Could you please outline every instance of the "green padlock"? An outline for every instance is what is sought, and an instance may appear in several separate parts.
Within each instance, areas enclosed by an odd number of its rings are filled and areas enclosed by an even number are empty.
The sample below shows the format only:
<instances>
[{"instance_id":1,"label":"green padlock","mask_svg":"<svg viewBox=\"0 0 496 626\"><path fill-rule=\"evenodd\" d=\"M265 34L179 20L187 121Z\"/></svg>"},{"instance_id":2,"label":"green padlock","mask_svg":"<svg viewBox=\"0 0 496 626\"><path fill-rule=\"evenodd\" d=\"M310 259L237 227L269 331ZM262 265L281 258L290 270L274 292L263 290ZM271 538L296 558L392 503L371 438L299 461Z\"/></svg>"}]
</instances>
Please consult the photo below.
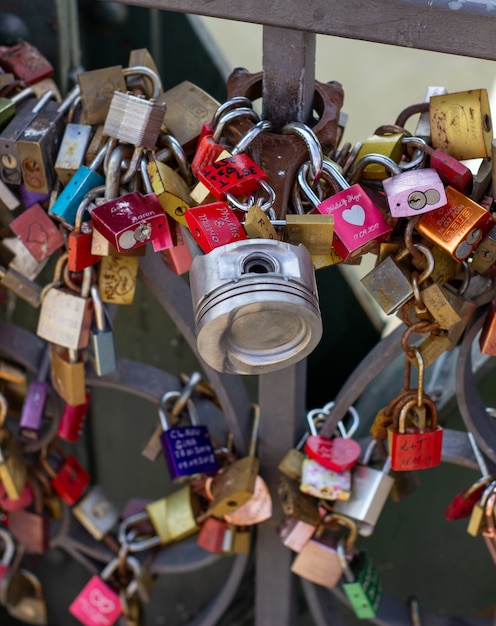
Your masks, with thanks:
<instances>
[{"instance_id":1,"label":"green padlock","mask_svg":"<svg viewBox=\"0 0 496 626\"><path fill-rule=\"evenodd\" d=\"M382 596L382 582L368 552L364 550L362 550L348 562L344 541L340 540L337 546L337 555L343 570L344 577L346 581L341 585L345 593L355 614L358 619L371 619L375 617L379 608Z\"/></svg>"}]
</instances>

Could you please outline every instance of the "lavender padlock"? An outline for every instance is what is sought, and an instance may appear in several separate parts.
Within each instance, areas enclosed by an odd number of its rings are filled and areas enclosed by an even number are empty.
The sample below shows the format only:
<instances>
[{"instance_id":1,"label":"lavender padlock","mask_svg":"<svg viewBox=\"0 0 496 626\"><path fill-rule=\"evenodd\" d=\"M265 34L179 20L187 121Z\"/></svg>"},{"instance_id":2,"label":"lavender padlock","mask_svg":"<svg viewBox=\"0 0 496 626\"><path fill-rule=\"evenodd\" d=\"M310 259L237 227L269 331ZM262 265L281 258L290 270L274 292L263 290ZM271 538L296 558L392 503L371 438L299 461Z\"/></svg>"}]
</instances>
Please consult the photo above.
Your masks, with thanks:
<instances>
[{"instance_id":1,"label":"lavender padlock","mask_svg":"<svg viewBox=\"0 0 496 626\"><path fill-rule=\"evenodd\" d=\"M387 198L390 211L393 217L410 217L440 208L448 204L445 189L438 172L431 168L423 168L418 170L406 171L381 181Z\"/></svg>"},{"instance_id":2,"label":"lavender padlock","mask_svg":"<svg viewBox=\"0 0 496 626\"><path fill-rule=\"evenodd\" d=\"M45 408L51 388L51 384L46 381L50 366L50 353L48 348L46 348L42 358L42 362L38 374L37 380L31 382L29 386L27 394L23 404L19 426L19 438L25 441L31 441L40 439Z\"/></svg>"},{"instance_id":3,"label":"lavender padlock","mask_svg":"<svg viewBox=\"0 0 496 626\"><path fill-rule=\"evenodd\" d=\"M169 418L169 407L176 401L180 401L182 394L178 391L165 393L161 400L159 411L159 418L164 432L160 436L164 456L171 480L178 482L192 480L203 474L212 474L218 471L219 467L211 441L207 426L199 424L198 416L192 400L188 398L185 405L191 424L187 426L180 426L170 427Z\"/></svg>"}]
</instances>

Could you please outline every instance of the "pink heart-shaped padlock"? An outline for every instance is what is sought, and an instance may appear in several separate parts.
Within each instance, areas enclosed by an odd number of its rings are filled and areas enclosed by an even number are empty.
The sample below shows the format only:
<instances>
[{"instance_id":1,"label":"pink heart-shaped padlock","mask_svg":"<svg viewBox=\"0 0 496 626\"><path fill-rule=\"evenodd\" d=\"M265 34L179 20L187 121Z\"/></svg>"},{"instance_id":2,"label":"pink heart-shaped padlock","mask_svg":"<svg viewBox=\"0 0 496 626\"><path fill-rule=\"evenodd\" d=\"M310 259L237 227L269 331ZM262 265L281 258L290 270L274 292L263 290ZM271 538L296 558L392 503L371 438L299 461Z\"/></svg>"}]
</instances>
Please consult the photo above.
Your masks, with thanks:
<instances>
[{"instance_id":1,"label":"pink heart-shaped padlock","mask_svg":"<svg viewBox=\"0 0 496 626\"><path fill-rule=\"evenodd\" d=\"M305 453L310 457L326 468L334 471L341 472L352 468L357 462L361 453L360 445L353 439L340 437L330 438L324 437L320 435L312 435L307 438L304 447Z\"/></svg>"}]
</instances>

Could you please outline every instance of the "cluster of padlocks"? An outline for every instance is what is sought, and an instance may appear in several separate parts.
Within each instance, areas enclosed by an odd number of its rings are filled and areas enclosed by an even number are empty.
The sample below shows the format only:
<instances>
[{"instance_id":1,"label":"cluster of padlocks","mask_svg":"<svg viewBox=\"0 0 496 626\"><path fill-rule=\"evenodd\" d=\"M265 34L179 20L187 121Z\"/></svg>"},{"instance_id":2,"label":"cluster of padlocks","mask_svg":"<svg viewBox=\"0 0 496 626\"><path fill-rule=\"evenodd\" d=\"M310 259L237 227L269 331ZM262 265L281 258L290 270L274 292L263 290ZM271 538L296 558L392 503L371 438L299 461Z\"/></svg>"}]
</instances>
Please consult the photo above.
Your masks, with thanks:
<instances>
[{"instance_id":1,"label":"cluster of padlocks","mask_svg":"<svg viewBox=\"0 0 496 626\"><path fill-rule=\"evenodd\" d=\"M65 505L91 537L110 546L116 555L77 595L68 610L84 624L143 623L142 603L149 599L154 578L136 555L195 535L201 548L217 554L249 553L251 527L272 517L273 503L255 454L260 413L254 405L250 453L239 459L231 445L213 441L195 408L195 397L203 395L218 403L208 384L196 373L184 380L182 389L164 394L160 403L158 427L142 453L154 461L163 450L171 481L180 485L167 497L145 505L137 500L119 512L65 445L78 441L91 398L84 376L90 366L98 377L113 374L118 366L107 304L132 305L140 255L159 254L170 272L189 275L199 354L219 373L258 374L282 369L306 357L321 340L322 324L314 271L338 263L358 264L365 253L377 254L377 264L361 282L385 313L398 315L406 326L401 342L405 355L404 386L375 418L366 450L353 438L359 419L353 406L334 432L326 432L333 404L308 412L308 433L280 462L279 501L284 517L277 530L284 545L296 553L291 571L326 588L342 586L358 618L374 618L381 602L381 582L367 551L355 548L357 535L370 536L389 495L397 499L408 493L411 472L441 464L443 432L435 403L424 390L424 369L458 344L480 303L492 301L496 238L492 191L492 125L486 90L430 94L426 102L410 108L355 147L342 142L340 115L343 93L339 83L316 84L318 118L309 125L294 121L277 130L252 107L263 77L237 69L227 81L228 100L221 104L187 81L164 92L152 58L145 50L132 51L127 69L118 66L80 73L72 90L62 99L52 78L53 68L32 45L22 42L0 50L0 157L1 285L40 311L36 335L46 343L44 365L28 386L26 371L7 361L0 370L0 475L3 555L0 567L0 603L24 623L43 624L48 621L41 580L20 566L23 553L44 554L50 545L50 524L60 518ZM446 514L450 520L470 516L469 534L483 534L494 556L496 484L487 475L451 502ZM480 337L481 352L495 356L493 300ZM48 262L53 264L53 279L43 286L36 280ZM412 114L420 115L414 135L403 127ZM54 396L65 403L58 420L53 418ZM475 176L462 161L483 159Z\"/></svg>"}]
</instances>

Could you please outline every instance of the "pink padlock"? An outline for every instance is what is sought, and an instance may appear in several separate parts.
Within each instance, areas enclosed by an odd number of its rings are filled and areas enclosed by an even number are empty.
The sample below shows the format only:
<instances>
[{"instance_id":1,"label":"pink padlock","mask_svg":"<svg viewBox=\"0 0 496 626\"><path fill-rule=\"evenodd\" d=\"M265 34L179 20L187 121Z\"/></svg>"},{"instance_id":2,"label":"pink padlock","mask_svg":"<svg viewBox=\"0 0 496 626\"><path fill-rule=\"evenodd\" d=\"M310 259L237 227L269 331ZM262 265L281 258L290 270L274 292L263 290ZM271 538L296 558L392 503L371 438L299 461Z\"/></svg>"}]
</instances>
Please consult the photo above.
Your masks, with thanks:
<instances>
[{"instance_id":1,"label":"pink padlock","mask_svg":"<svg viewBox=\"0 0 496 626\"><path fill-rule=\"evenodd\" d=\"M329 214L334 215L334 227L333 246L337 253L346 261L363 254L376 244L386 239L392 233L392 228L379 209L359 184L350 185L332 162L324 159L323 166L323 174L328 176L343 190L321 201L308 184L306 174L308 167L307 163L303 165L298 175L298 183L306 196L315 207L314 213Z\"/></svg>"},{"instance_id":2,"label":"pink padlock","mask_svg":"<svg viewBox=\"0 0 496 626\"><path fill-rule=\"evenodd\" d=\"M409 217L428 212L442 207L447 204L446 192L442 181L436 170L432 168L423 168L418 170L406 171L381 181L386 194L390 210L393 217Z\"/></svg>"}]
</instances>

